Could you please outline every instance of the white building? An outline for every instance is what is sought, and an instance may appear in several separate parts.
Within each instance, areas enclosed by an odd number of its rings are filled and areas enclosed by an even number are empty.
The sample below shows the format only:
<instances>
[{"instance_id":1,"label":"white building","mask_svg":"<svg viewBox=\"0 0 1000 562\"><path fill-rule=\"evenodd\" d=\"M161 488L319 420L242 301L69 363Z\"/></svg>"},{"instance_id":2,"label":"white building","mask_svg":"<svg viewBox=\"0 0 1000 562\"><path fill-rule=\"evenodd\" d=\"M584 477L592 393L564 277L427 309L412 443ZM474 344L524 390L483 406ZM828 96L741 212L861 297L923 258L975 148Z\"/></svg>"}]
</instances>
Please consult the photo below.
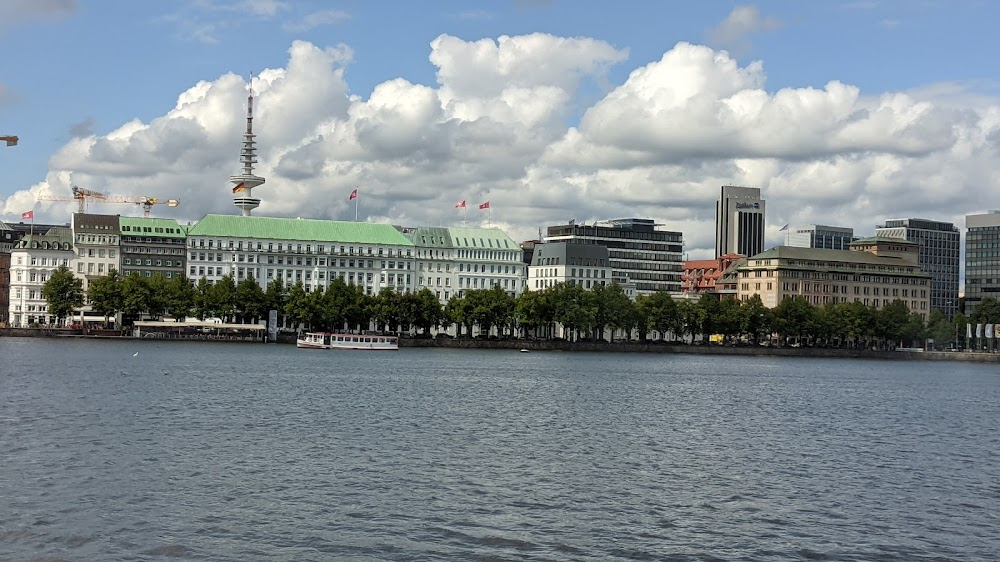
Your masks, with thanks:
<instances>
[{"instance_id":1,"label":"white building","mask_svg":"<svg viewBox=\"0 0 1000 562\"><path fill-rule=\"evenodd\" d=\"M332 279L339 277L349 284L362 286L367 294L377 294L382 288L390 287L400 293L411 292L414 286L415 262L413 244L392 225L355 222L249 216L208 215L187 230L188 278L194 281L204 278L212 284L230 274L237 283L252 276L263 289L275 279L281 279L286 287L301 282L306 290L328 286Z\"/></svg>"},{"instance_id":2,"label":"white building","mask_svg":"<svg viewBox=\"0 0 1000 562\"><path fill-rule=\"evenodd\" d=\"M536 245L534 251L528 273L528 285L527 290L534 291L544 290L561 283L575 284L589 290L597 286L604 286L612 282L612 274L607 247L576 241L574 242L554 242Z\"/></svg>"},{"instance_id":3,"label":"white building","mask_svg":"<svg viewBox=\"0 0 1000 562\"><path fill-rule=\"evenodd\" d=\"M70 266L70 260L74 259L73 238L72 231L67 228L51 228L45 235L30 234L22 238L11 251L11 268L10 293L8 316L10 325L16 327L27 327L33 324L55 324L56 317L48 313L48 305L42 293L42 288L53 272L60 266Z\"/></svg>"},{"instance_id":4,"label":"white building","mask_svg":"<svg viewBox=\"0 0 1000 562\"><path fill-rule=\"evenodd\" d=\"M403 234L413 243L415 250L417 274L414 290L425 288L432 290L441 302L446 302L453 296L463 296L466 290L485 289L499 286L512 296L518 296L524 289L524 267L521 247L500 229L428 227L403 228Z\"/></svg>"},{"instance_id":5,"label":"white building","mask_svg":"<svg viewBox=\"0 0 1000 562\"><path fill-rule=\"evenodd\" d=\"M119 247L120 243L119 215L103 215L80 213L73 213L71 225L76 255L71 269L82 282L85 296L91 280L105 276L113 269L121 271Z\"/></svg>"}]
</instances>

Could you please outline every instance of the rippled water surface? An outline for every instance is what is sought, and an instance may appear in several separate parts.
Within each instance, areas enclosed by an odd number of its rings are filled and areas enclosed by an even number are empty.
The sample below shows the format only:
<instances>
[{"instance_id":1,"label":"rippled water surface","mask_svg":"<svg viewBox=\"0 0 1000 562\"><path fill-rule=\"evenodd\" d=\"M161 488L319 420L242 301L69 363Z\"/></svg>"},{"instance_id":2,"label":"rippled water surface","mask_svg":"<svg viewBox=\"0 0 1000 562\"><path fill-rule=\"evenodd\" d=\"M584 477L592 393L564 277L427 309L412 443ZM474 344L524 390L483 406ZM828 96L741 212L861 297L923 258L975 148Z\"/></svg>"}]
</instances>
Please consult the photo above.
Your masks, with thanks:
<instances>
[{"instance_id":1,"label":"rippled water surface","mask_svg":"<svg viewBox=\"0 0 1000 562\"><path fill-rule=\"evenodd\" d=\"M393 353L301 351L278 345L37 340L0 338L0 560L903 560L996 560L1000 547L1000 375L995 365L809 359L406 349Z\"/></svg>"}]
</instances>

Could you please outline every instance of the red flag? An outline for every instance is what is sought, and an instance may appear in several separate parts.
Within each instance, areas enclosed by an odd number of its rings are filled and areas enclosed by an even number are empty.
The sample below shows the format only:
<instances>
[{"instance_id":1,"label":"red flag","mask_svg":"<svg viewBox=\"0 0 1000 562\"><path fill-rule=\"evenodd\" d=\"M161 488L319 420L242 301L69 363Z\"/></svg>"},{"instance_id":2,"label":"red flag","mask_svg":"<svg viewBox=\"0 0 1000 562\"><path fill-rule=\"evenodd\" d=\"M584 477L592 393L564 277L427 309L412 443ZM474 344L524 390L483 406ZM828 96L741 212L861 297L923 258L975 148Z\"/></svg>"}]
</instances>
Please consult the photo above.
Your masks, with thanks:
<instances>
[{"instance_id":1,"label":"red flag","mask_svg":"<svg viewBox=\"0 0 1000 562\"><path fill-rule=\"evenodd\" d=\"M21 220L32 219L33 221L34 215L33 210L25 212L24 211L21 215Z\"/></svg>"},{"instance_id":2,"label":"red flag","mask_svg":"<svg viewBox=\"0 0 1000 562\"><path fill-rule=\"evenodd\" d=\"M466 206L466 201L464 200L462 200L455 205L455 208L465 208Z\"/></svg>"},{"instance_id":3,"label":"red flag","mask_svg":"<svg viewBox=\"0 0 1000 562\"><path fill-rule=\"evenodd\" d=\"M239 193L245 191L246 188L244 183L242 182L232 188L232 193Z\"/></svg>"},{"instance_id":4,"label":"red flag","mask_svg":"<svg viewBox=\"0 0 1000 562\"><path fill-rule=\"evenodd\" d=\"M490 202L488 201L485 202L479 205L479 209L489 209L490 207Z\"/></svg>"},{"instance_id":5,"label":"red flag","mask_svg":"<svg viewBox=\"0 0 1000 562\"><path fill-rule=\"evenodd\" d=\"M352 200L356 199L358 196L358 190L356 187L351 193L349 197L349 201Z\"/></svg>"}]
</instances>

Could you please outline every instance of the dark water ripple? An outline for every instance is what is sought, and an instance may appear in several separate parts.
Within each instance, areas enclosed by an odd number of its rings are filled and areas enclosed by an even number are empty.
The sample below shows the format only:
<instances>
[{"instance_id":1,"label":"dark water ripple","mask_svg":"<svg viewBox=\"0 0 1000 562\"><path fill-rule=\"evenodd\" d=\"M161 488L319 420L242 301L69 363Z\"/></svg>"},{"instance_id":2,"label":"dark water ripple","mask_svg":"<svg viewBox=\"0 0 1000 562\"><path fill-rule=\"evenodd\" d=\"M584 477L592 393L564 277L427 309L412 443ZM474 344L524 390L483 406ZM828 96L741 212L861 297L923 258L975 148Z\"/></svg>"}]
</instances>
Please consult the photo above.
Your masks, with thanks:
<instances>
[{"instance_id":1,"label":"dark water ripple","mask_svg":"<svg viewBox=\"0 0 1000 562\"><path fill-rule=\"evenodd\" d=\"M880 561L997 560L1000 549L1000 375L993 366L829 360L408 350L393 354L303 352L275 346L23 340L0 338L0 560L876 560Z\"/></svg>"}]
</instances>

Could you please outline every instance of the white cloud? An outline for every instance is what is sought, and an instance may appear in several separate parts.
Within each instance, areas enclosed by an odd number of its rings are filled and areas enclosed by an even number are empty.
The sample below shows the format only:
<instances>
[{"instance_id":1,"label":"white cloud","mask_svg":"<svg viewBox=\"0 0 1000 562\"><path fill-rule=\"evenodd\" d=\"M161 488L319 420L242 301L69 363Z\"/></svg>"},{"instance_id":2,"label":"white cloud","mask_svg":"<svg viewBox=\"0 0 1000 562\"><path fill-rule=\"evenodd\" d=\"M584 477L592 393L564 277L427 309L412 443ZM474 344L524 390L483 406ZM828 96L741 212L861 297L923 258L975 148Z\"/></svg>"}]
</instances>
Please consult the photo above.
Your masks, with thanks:
<instances>
[{"instance_id":1,"label":"white cloud","mask_svg":"<svg viewBox=\"0 0 1000 562\"><path fill-rule=\"evenodd\" d=\"M733 51L738 57L748 53L751 47L750 38L754 35L780 28L782 24L778 19L770 16L762 18L759 9L754 5L741 5L735 7L719 25L709 30L706 35L710 44Z\"/></svg>"},{"instance_id":2,"label":"white cloud","mask_svg":"<svg viewBox=\"0 0 1000 562\"><path fill-rule=\"evenodd\" d=\"M1000 104L994 87L934 83L910 92L866 92L832 79L825 87L767 90L763 63L740 64L725 52L681 42L654 62L633 70L628 78L587 109L576 126L567 127L571 109L587 94L576 91L580 82L605 79L608 67L625 61L626 52L600 40L534 35L468 41L444 35L431 42L430 60L437 68L437 85L421 85L401 77L383 81L365 98L350 95L343 67L353 59L347 45L324 48L300 40L291 44L287 65L262 72L255 83L260 172L268 181L253 193L264 200L257 214L351 219L354 208L346 198L355 185L361 186L361 216L406 225L456 224L463 218L453 203L491 201L493 221L518 238L535 237L537 228L574 219L580 221L631 216L650 218L683 232L690 257L706 257L713 248L714 202L723 183L760 185L767 200L770 242L781 241L780 224L806 222L851 226L864 235L888 217L916 216L962 223L963 214L985 210L984 188L1000 184ZM71 139L51 158L45 179L0 201L2 217L15 219L42 193L68 193L72 184L111 193L180 198L181 207L156 212L195 221L207 212L233 213L228 175L236 172L246 93L244 78L230 74L197 83L178 95L175 106L149 122L132 121L105 135ZM42 203L38 221L64 222L73 204ZM472 208L468 219L485 223L486 214ZM126 214L133 210L105 206L98 209Z\"/></svg>"},{"instance_id":3,"label":"white cloud","mask_svg":"<svg viewBox=\"0 0 1000 562\"><path fill-rule=\"evenodd\" d=\"M296 22L290 22L283 24L282 28L286 31L295 33L308 31L317 27L342 23L350 19L350 14L341 10L325 10L308 14L300 20Z\"/></svg>"}]
</instances>

